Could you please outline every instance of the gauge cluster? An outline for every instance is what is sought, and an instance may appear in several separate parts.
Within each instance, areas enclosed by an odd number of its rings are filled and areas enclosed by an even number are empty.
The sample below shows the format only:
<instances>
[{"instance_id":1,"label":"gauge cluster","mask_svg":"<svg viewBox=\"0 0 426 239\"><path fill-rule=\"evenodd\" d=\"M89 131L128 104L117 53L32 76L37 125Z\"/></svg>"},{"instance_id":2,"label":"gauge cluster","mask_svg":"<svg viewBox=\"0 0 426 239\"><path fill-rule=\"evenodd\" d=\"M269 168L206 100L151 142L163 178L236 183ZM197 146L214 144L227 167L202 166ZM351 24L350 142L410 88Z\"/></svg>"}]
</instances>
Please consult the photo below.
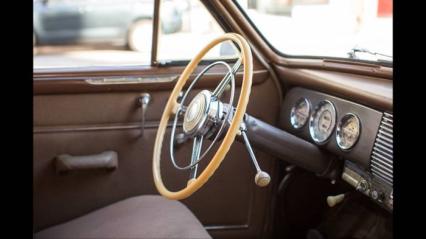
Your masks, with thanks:
<instances>
[{"instance_id":1,"label":"gauge cluster","mask_svg":"<svg viewBox=\"0 0 426 239\"><path fill-rule=\"evenodd\" d=\"M294 129L299 129L305 125L309 117L309 132L313 141L318 144L324 144L330 137L333 133L336 126L337 116L335 107L332 102L325 100L318 103L310 115L310 104L308 99L301 97L291 109L290 118L290 122ZM360 120L356 114L350 113L346 113L340 120L337 125L336 134L336 142L340 149L345 150L350 150L357 142L360 136L361 126Z\"/></svg>"},{"instance_id":2,"label":"gauge cluster","mask_svg":"<svg viewBox=\"0 0 426 239\"><path fill-rule=\"evenodd\" d=\"M357 163L364 168L369 168L370 156L379 127L382 114L381 112L370 108L344 99L319 92L298 87L294 87L287 94L283 106L280 119L280 124L283 129L315 144L333 153Z\"/></svg>"}]
</instances>

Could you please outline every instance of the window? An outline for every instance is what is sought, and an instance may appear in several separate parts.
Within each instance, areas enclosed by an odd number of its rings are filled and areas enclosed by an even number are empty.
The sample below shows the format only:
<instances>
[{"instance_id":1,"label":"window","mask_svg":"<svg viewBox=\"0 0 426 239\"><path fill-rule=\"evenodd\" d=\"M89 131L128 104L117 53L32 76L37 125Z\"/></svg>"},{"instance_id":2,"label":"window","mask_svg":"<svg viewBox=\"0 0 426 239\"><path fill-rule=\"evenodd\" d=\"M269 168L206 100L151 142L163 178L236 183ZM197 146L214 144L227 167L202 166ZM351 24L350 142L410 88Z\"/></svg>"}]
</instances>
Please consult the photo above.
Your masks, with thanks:
<instances>
[{"instance_id":1,"label":"window","mask_svg":"<svg viewBox=\"0 0 426 239\"><path fill-rule=\"evenodd\" d=\"M153 11L153 1L123 0L35 0L33 13L34 23L34 68L61 67L98 66L112 65L149 64L150 60ZM143 32L144 38L139 38Z\"/></svg>"},{"instance_id":2,"label":"window","mask_svg":"<svg viewBox=\"0 0 426 239\"><path fill-rule=\"evenodd\" d=\"M199 0L191 0L187 1L175 0L172 1L163 1L160 15L164 22L161 26L159 41L158 60L165 62L173 60L190 60L206 45L213 39L225 33L217 22ZM210 50L204 59L231 58L236 57L237 50L234 44L228 42L224 42ZM174 10L169 5L175 2L183 2L179 4L181 13L179 18L173 21L165 18L169 16L173 14L167 12ZM172 32L165 27L179 24L180 26L177 31Z\"/></svg>"},{"instance_id":3,"label":"window","mask_svg":"<svg viewBox=\"0 0 426 239\"><path fill-rule=\"evenodd\" d=\"M236 1L260 32L274 48L285 55L294 56L304 56L348 58L375 61L379 60L392 61L392 0L238 0Z\"/></svg>"},{"instance_id":4,"label":"window","mask_svg":"<svg viewBox=\"0 0 426 239\"><path fill-rule=\"evenodd\" d=\"M106 66L141 65L150 65L151 58L154 0L33 0L34 6L33 14L34 26L34 68ZM161 0L160 28L158 50L158 60L162 61L179 60L189 60L206 44L215 37L223 34L223 30L199 0ZM208 56L212 58L232 56L235 54L235 47L231 44L224 44L211 52Z\"/></svg>"}]
</instances>

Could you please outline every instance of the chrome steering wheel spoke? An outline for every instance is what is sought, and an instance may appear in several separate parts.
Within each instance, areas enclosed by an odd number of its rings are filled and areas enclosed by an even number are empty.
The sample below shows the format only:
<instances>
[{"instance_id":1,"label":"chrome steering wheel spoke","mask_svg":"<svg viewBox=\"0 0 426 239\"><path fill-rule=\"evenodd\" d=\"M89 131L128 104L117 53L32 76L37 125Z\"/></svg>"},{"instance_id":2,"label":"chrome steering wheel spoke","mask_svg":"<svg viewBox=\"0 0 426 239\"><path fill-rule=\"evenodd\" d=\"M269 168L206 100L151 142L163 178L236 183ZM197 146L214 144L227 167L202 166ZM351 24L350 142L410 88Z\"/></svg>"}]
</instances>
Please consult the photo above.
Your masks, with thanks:
<instances>
[{"instance_id":1,"label":"chrome steering wheel spoke","mask_svg":"<svg viewBox=\"0 0 426 239\"><path fill-rule=\"evenodd\" d=\"M228 71L227 73L215 89L212 94L212 95L218 99L219 99L225 90L227 86L230 82L232 78L231 75L235 75L242 63L242 59L240 56L237 61L235 63L232 68L232 71Z\"/></svg>"},{"instance_id":2,"label":"chrome steering wheel spoke","mask_svg":"<svg viewBox=\"0 0 426 239\"><path fill-rule=\"evenodd\" d=\"M195 165L190 168L190 173L189 180L194 179L196 179L198 166L198 162L196 165L195 162L197 162L199 160L201 152L203 140L203 135L194 137L193 141L193 145L191 159L191 165L193 164Z\"/></svg>"}]
</instances>

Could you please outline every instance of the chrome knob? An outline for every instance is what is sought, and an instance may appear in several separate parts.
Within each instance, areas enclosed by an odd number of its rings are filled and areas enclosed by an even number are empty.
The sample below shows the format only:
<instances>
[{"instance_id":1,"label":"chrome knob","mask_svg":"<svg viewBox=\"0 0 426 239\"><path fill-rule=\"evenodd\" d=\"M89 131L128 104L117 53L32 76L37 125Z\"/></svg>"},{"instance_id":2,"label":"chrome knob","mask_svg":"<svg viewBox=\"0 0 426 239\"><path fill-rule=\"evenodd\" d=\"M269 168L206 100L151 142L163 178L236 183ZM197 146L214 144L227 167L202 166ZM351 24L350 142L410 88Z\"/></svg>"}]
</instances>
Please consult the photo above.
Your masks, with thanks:
<instances>
[{"instance_id":1,"label":"chrome knob","mask_svg":"<svg viewBox=\"0 0 426 239\"><path fill-rule=\"evenodd\" d=\"M375 200L377 200L379 197L378 192L374 190L371 192L371 197Z\"/></svg>"},{"instance_id":2,"label":"chrome knob","mask_svg":"<svg viewBox=\"0 0 426 239\"><path fill-rule=\"evenodd\" d=\"M358 184L356 188L358 190L363 192L367 192L369 190L369 186L367 182L368 181L362 180L358 183Z\"/></svg>"},{"instance_id":3,"label":"chrome knob","mask_svg":"<svg viewBox=\"0 0 426 239\"><path fill-rule=\"evenodd\" d=\"M393 191L392 189L390 196L389 194L388 205L391 207L393 207Z\"/></svg>"},{"instance_id":4,"label":"chrome knob","mask_svg":"<svg viewBox=\"0 0 426 239\"><path fill-rule=\"evenodd\" d=\"M258 171L255 177L255 182L259 187L263 187L268 185L271 179L268 173L267 173L263 171Z\"/></svg>"}]
</instances>

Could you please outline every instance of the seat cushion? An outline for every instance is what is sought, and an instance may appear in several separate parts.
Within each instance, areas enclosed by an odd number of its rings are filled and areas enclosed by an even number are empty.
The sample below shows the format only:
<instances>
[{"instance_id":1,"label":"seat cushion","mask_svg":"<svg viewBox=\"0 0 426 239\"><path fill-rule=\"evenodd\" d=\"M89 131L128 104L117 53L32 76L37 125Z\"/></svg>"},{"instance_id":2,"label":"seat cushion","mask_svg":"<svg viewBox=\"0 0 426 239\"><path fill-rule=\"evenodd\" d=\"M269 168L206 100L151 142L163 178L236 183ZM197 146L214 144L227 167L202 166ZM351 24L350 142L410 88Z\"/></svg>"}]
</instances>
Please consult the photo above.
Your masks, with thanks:
<instances>
[{"instance_id":1,"label":"seat cushion","mask_svg":"<svg viewBox=\"0 0 426 239\"><path fill-rule=\"evenodd\" d=\"M202 225L186 206L178 201L172 201L160 196L152 195L146 195L126 199L113 204L62 224L45 229L35 234L34 238L40 239L45 238L65 239L78 238L92 239L111 238L121 238L125 239L136 238L185 238L198 239L211 238Z\"/></svg>"}]
</instances>

